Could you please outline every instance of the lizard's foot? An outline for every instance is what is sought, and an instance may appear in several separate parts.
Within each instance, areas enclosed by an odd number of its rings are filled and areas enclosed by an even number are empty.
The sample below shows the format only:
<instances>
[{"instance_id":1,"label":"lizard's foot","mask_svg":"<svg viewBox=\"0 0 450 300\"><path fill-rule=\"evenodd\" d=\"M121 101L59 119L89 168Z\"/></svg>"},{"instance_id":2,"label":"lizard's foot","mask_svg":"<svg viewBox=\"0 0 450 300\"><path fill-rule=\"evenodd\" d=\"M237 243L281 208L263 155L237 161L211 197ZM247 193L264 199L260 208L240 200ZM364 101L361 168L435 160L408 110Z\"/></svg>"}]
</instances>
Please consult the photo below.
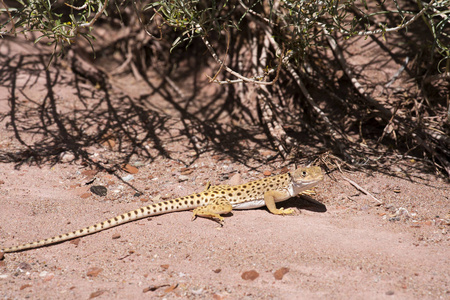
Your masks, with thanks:
<instances>
[{"instance_id":1,"label":"lizard's foot","mask_svg":"<svg viewBox=\"0 0 450 300\"><path fill-rule=\"evenodd\" d=\"M217 219L222 226L224 219L220 214L224 214L228 213L232 210L232 206L229 202L229 201L224 198L214 198L208 205L196 208L193 211L193 216L192 220L194 220L197 216L206 217L210 218Z\"/></svg>"},{"instance_id":2,"label":"lizard's foot","mask_svg":"<svg viewBox=\"0 0 450 300\"><path fill-rule=\"evenodd\" d=\"M287 209L281 208L273 212L274 214L281 215L288 215L294 213L294 210L290 208Z\"/></svg>"}]
</instances>

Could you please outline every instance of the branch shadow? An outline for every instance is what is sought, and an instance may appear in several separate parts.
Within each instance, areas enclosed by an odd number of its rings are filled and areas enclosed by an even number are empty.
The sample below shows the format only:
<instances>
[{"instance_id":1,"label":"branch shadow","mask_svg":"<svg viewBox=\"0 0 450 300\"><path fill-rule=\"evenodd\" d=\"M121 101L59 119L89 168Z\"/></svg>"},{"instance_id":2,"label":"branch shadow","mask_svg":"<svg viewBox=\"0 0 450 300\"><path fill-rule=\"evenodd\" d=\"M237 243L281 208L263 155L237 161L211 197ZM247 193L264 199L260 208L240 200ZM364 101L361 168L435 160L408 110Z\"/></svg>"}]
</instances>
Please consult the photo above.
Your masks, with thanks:
<instances>
[{"instance_id":1,"label":"branch shadow","mask_svg":"<svg viewBox=\"0 0 450 300\"><path fill-rule=\"evenodd\" d=\"M0 163L15 163L17 169L24 165L53 165L63 161L70 163L80 159L90 166L113 173L124 163L128 162L135 155L150 163L161 158L176 160L187 166L191 165L204 153L228 156L234 161L245 165L252 169L265 163L266 159L254 150L271 149L270 142L261 133L261 128L254 126L241 127L218 122L219 115L229 113L232 100L228 95L220 105L214 104L216 110L207 117L201 117L203 110L213 111L209 107L223 95L214 95L199 109L198 113L189 111L188 107L194 100L198 101L200 90L204 87L197 83L194 84L193 93L188 99L176 99L165 80L157 84L144 75L145 82L151 92L146 95L135 98L123 93L118 93L106 83L96 88L79 75L63 69L60 64L46 68L48 56L43 54L31 55L16 54L0 58L1 63L0 72L0 89L8 91L0 101L5 101L9 107L8 111L0 111L0 122L4 124L14 147L0 147ZM115 154L114 162L106 162L93 158L96 151L100 148L108 148L107 139L113 139L115 147L107 149ZM149 108L156 98L171 106L181 117L177 117Z\"/></svg>"}]
</instances>

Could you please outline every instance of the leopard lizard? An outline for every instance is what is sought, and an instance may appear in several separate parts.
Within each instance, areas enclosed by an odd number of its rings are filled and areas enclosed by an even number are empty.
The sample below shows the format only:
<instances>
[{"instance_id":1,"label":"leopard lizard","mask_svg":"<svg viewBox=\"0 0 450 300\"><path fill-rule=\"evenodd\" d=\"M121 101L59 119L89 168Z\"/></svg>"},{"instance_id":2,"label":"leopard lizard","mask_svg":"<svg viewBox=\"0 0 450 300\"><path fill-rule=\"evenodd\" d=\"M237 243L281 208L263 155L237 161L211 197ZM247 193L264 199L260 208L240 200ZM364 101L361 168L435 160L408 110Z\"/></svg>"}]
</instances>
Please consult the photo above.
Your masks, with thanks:
<instances>
[{"instance_id":1,"label":"leopard lizard","mask_svg":"<svg viewBox=\"0 0 450 300\"><path fill-rule=\"evenodd\" d=\"M291 172L264 178L236 186L224 185L212 186L208 184L203 192L160 202L136 209L99 223L81 229L38 241L1 249L0 251L6 253L22 251L41 247L88 235L135 220L177 211L193 210L193 219L198 216L216 219L222 224L224 219L220 214L226 214L235 209L251 209L266 206L271 213L278 215L292 214L295 210L281 208L277 209L275 203L286 200L297 195L314 186L323 179L321 168L317 166L301 167Z\"/></svg>"}]
</instances>

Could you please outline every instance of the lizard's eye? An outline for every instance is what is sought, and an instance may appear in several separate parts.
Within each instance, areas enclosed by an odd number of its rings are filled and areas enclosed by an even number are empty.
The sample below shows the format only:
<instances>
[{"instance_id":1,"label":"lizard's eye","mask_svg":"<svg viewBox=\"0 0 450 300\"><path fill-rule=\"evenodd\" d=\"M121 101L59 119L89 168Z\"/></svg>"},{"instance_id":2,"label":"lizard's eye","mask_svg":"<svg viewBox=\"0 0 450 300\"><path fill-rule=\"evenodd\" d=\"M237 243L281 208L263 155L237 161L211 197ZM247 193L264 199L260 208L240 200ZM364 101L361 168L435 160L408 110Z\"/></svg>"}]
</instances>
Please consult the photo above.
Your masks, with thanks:
<instances>
[{"instance_id":1,"label":"lizard's eye","mask_svg":"<svg viewBox=\"0 0 450 300\"><path fill-rule=\"evenodd\" d=\"M305 171L304 172L303 170L302 175L304 178L307 174L307 172Z\"/></svg>"}]
</instances>

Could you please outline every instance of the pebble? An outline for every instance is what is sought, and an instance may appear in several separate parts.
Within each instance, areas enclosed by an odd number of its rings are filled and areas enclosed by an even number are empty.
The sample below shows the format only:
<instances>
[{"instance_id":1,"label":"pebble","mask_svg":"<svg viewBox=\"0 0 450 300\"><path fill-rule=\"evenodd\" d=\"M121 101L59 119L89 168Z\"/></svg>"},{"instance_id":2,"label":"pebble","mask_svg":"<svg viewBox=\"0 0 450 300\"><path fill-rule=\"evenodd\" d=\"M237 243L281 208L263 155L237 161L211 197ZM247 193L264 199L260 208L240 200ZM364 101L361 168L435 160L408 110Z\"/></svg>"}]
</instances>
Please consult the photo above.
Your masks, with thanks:
<instances>
[{"instance_id":1,"label":"pebble","mask_svg":"<svg viewBox=\"0 0 450 300\"><path fill-rule=\"evenodd\" d=\"M18 271L23 272L27 270L31 270L32 269L31 265L25 262L21 262L18 266Z\"/></svg>"},{"instance_id":2,"label":"pebble","mask_svg":"<svg viewBox=\"0 0 450 300\"><path fill-rule=\"evenodd\" d=\"M90 193L84 193L80 195L80 198L85 199L89 198L91 195Z\"/></svg>"},{"instance_id":3,"label":"pebble","mask_svg":"<svg viewBox=\"0 0 450 300\"><path fill-rule=\"evenodd\" d=\"M130 174L128 175L121 178L121 179L126 182L130 181L134 179L134 176Z\"/></svg>"},{"instance_id":4,"label":"pebble","mask_svg":"<svg viewBox=\"0 0 450 300\"><path fill-rule=\"evenodd\" d=\"M107 188L103 186L97 185L99 186L92 186L90 189L91 192L97 195L102 196L106 196L107 194Z\"/></svg>"},{"instance_id":5,"label":"pebble","mask_svg":"<svg viewBox=\"0 0 450 300\"><path fill-rule=\"evenodd\" d=\"M274 276L275 279L278 280L282 280L285 274L289 272L289 268L283 267L275 271Z\"/></svg>"},{"instance_id":6,"label":"pebble","mask_svg":"<svg viewBox=\"0 0 450 300\"><path fill-rule=\"evenodd\" d=\"M103 271L103 269L98 267L91 267L93 268L89 268L86 275L89 277L96 277L100 274L99 273Z\"/></svg>"},{"instance_id":7,"label":"pebble","mask_svg":"<svg viewBox=\"0 0 450 300\"><path fill-rule=\"evenodd\" d=\"M44 277L48 275L49 273L46 271L42 271L39 275L40 277Z\"/></svg>"},{"instance_id":8,"label":"pebble","mask_svg":"<svg viewBox=\"0 0 450 300\"><path fill-rule=\"evenodd\" d=\"M30 284L25 284L21 286L20 289L21 290L26 289L24 288L32 287L32 285Z\"/></svg>"},{"instance_id":9,"label":"pebble","mask_svg":"<svg viewBox=\"0 0 450 300\"><path fill-rule=\"evenodd\" d=\"M128 164L126 164L122 166L122 170L130 174L134 174L138 173L139 169L135 167Z\"/></svg>"},{"instance_id":10,"label":"pebble","mask_svg":"<svg viewBox=\"0 0 450 300\"><path fill-rule=\"evenodd\" d=\"M94 176L99 172L96 170L84 170L80 173L83 175L88 176Z\"/></svg>"},{"instance_id":11,"label":"pebble","mask_svg":"<svg viewBox=\"0 0 450 300\"><path fill-rule=\"evenodd\" d=\"M263 172L263 175L266 176L271 176L272 175L271 171L267 170Z\"/></svg>"},{"instance_id":12,"label":"pebble","mask_svg":"<svg viewBox=\"0 0 450 300\"><path fill-rule=\"evenodd\" d=\"M97 297L101 295L106 291L104 290L100 290L95 292L94 292L90 294L89 299L91 299Z\"/></svg>"},{"instance_id":13,"label":"pebble","mask_svg":"<svg viewBox=\"0 0 450 300\"><path fill-rule=\"evenodd\" d=\"M61 162L65 162L65 163L74 161L75 159L75 158L74 154L73 154L69 152L64 152L60 155L61 161Z\"/></svg>"},{"instance_id":14,"label":"pebble","mask_svg":"<svg viewBox=\"0 0 450 300\"><path fill-rule=\"evenodd\" d=\"M392 295L394 295L394 291L390 290L385 293L385 294L389 296Z\"/></svg>"},{"instance_id":15,"label":"pebble","mask_svg":"<svg viewBox=\"0 0 450 300\"><path fill-rule=\"evenodd\" d=\"M81 238L77 238L72 240L68 243L75 245L76 246L78 246L81 240Z\"/></svg>"},{"instance_id":16,"label":"pebble","mask_svg":"<svg viewBox=\"0 0 450 300\"><path fill-rule=\"evenodd\" d=\"M249 270L251 271L246 271L242 273L241 278L245 280L250 280L252 281L259 277L259 273L258 272L254 270Z\"/></svg>"},{"instance_id":17,"label":"pebble","mask_svg":"<svg viewBox=\"0 0 450 300\"><path fill-rule=\"evenodd\" d=\"M189 177L185 175L180 175L178 178L179 182L183 182L189 180Z\"/></svg>"},{"instance_id":18,"label":"pebble","mask_svg":"<svg viewBox=\"0 0 450 300\"><path fill-rule=\"evenodd\" d=\"M203 288L199 288L197 289L193 289L191 290L192 294L197 295L201 295L203 293L204 289Z\"/></svg>"},{"instance_id":19,"label":"pebble","mask_svg":"<svg viewBox=\"0 0 450 300\"><path fill-rule=\"evenodd\" d=\"M181 175L189 175L195 171L192 169L186 168L182 168L180 172Z\"/></svg>"}]
</instances>

